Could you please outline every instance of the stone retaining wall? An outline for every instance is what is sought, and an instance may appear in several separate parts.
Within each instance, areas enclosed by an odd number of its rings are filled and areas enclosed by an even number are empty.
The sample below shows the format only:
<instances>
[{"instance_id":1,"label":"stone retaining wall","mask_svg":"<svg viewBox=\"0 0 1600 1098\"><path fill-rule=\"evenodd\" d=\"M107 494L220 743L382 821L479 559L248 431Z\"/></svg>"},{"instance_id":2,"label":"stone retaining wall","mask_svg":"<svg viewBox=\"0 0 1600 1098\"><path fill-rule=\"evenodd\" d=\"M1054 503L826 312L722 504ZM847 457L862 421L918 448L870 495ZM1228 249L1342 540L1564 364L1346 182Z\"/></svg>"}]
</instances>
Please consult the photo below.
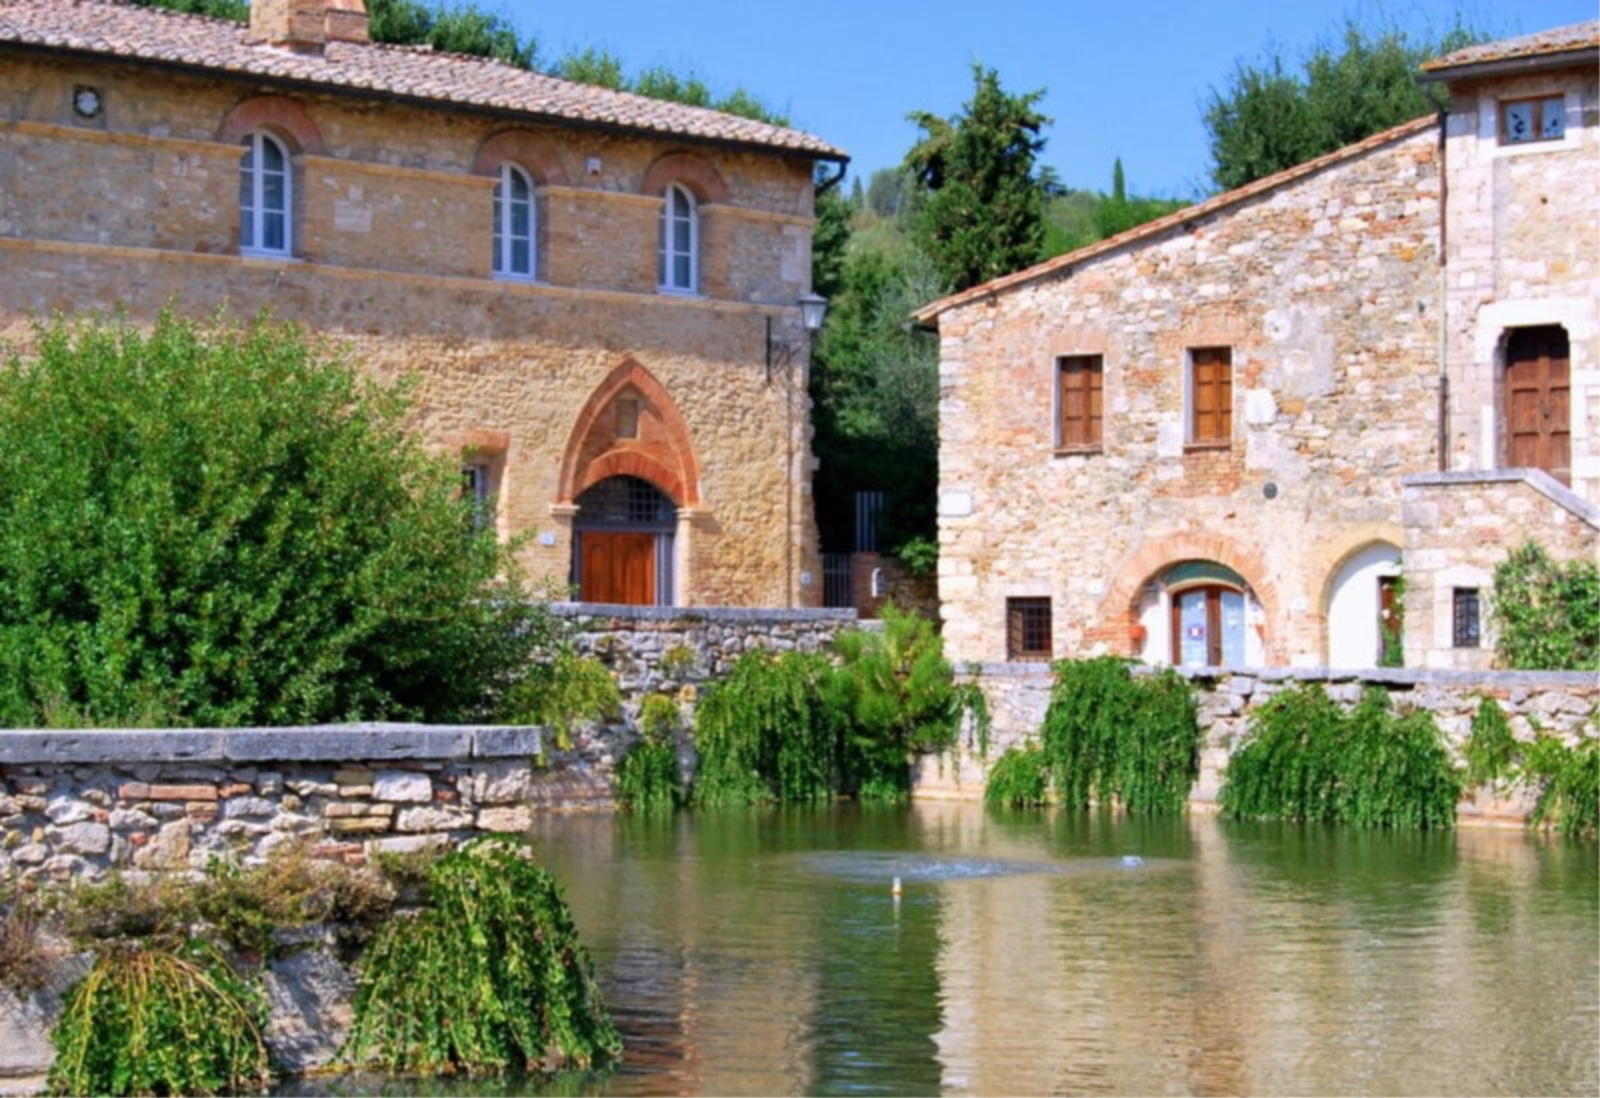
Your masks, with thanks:
<instances>
[{"instance_id":1,"label":"stone retaining wall","mask_svg":"<svg viewBox=\"0 0 1600 1098\"><path fill-rule=\"evenodd\" d=\"M623 696L623 719L607 726L576 730L572 752L550 751L551 776L565 784L561 796L568 806L610 804L609 779L617 760L638 737L637 717L644 698L659 694L675 699L686 719L691 719L702 688L728 674L735 660L745 652L758 649L815 651L828 647L839 633L858 624L854 609L750 609L662 607L559 603L551 609L574 625L578 653L597 659L610 670Z\"/></svg>"},{"instance_id":2,"label":"stone retaining wall","mask_svg":"<svg viewBox=\"0 0 1600 1098\"><path fill-rule=\"evenodd\" d=\"M1470 731L1472 718L1482 697L1494 697L1506 714L1514 736L1531 740L1536 727L1571 740L1600 733L1600 678L1593 673L1460 671L1381 669L1357 671L1291 668L1232 670L1209 668L1180 671L1194 685L1204 738L1200 777L1189 801L1194 809L1213 809L1228 760L1245 735L1250 717L1278 691L1302 682L1321 684L1335 701L1352 706L1368 686L1386 690L1397 712L1417 708L1430 712L1452 750L1459 753ZM989 701L994 727L988 759L1038 734L1047 708L1053 678L1048 664L983 664L974 674ZM971 798L982 797L985 763L965 752L957 760L924 759L920 764L915 794L922 797ZM1461 818L1522 820L1531 806L1523 796L1500 801L1479 795L1460 804Z\"/></svg>"},{"instance_id":3,"label":"stone retaining wall","mask_svg":"<svg viewBox=\"0 0 1600 1098\"><path fill-rule=\"evenodd\" d=\"M534 762L542 747L539 729L520 727L435 727L411 724L247 729L0 731L0 881L100 875L109 869L182 870L202 868L212 856L230 855L249 865L284 843L309 840L317 854L358 864L378 852L415 850L487 832L523 832L541 795Z\"/></svg>"}]
</instances>

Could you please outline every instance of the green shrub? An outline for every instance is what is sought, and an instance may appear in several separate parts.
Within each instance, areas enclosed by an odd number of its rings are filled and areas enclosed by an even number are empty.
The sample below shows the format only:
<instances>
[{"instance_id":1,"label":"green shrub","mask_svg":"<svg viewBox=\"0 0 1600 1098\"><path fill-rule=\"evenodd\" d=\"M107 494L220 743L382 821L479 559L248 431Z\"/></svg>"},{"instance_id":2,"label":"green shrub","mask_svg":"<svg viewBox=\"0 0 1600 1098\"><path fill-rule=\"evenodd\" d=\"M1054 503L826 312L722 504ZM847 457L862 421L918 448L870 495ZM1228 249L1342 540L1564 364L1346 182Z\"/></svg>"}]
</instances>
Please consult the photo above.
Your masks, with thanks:
<instances>
[{"instance_id":1,"label":"green shrub","mask_svg":"<svg viewBox=\"0 0 1600 1098\"><path fill-rule=\"evenodd\" d=\"M849 630L838 636L835 647L839 658L832 696L842 708L840 717L849 729L844 767L849 782L862 796L901 801L910 795L910 757L915 753L943 753L957 745L963 721L970 716L976 727L980 754L986 750L989 719L984 696L974 684L957 684L933 623L921 615L900 611L891 604L883 608L881 630Z\"/></svg>"},{"instance_id":2,"label":"green shrub","mask_svg":"<svg viewBox=\"0 0 1600 1098\"><path fill-rule=\"evenodd\" d=\"M658 810L676 808L685 800L678 764L676 738L682 723L676 702L662 695L650 695L643 700L640 716L641 737L622 758L618 764L615 781L617 796L622 803L633 810Z\"/></svg>"},{"instance_id":3,"label":"green shrub","mask_svg":"<svg viewBox=\"0 0 1600 1098\"><path fill-rule=\"evenodd\" d=\"M1219 797L1220 806L1234 816L1338 822L1385 827L1446 828L1453 826L1461 784L1433 719L1421 709L1397 718L1390 712L1386 695L1380 690L1368 691L1352 712L1346 713L1318 686L1303 683L1272 698L1252 719L1248 736L1230 760Z\"/></svg>"},{"instance_id":4,"label":"green shrub","mask_svg":"<svg viewBox=\"0 0 1600 1098\"><path fill-rule=\"evenodd\" d=\"M171 948L124 945L101 952L91 971L68 992L61 1017L51 1035L57 1053L47 1081L52 1094L83 1095L207 1094L260 1090L269 1080L267 1053L260 1033L265 1007L258 993L233 972L215 947L199 939Z\"/></svg>"},{"instance_id":5,"label":"green shrub","mask_svg":"<svg viewBox=\"0 0 1600 1098\"><path fill-rule=\"evenodd\" d=\"M1584 670L1600 668L1600 566L1592 560L1576 560L1564 566L1556 563L1537 542L1527 541L1495 568L1491 598L1491 616L1497 631L1497 655L1504 665L1513 669Z\"/></svg>"},{"instance_id":6,"label":"green shrub","mask_svg":"<svg viewBox=\"0 0 1600 1098\"><path fill-rule=\"evenodd\" d=\"M1585 735L1575 747L1539 729L1531 743L1516 742L1503 713L1494 699L1482 698L1464 751L1468 762L1467 783L1480 785L1502 780L1534 787L1538 797L1529 821L1530 826L1550 825L1567 836L1592 836L1600 832L1600 739Z\"/></svg>"},{"instance_id":7,"label":"green shrub","mask_svg":"<svg viewBox=\"0 0 1600 1098\"><path fill-rule=\"evenodd\" d=\"M248 725L371 719L475 720L490 717L550 636L550 622L508 571L511 557L492 535L475 535L455 462L429 457L405 428L407 390L379 388L344 357L315 348L294 328L259 321L243 328L196 324L165 313L146 334L124 322L56 322L38 331L36 355L0 367L0 371L0 725Z\"/></svg>"},{"instance_id":8,"label":"green shrub","mask_svg":"<svg viewBox=\"0 0 1600 1098\"><path fill-rule=\"evenodd\" d=\"M836 641L837 666L823 654L748 652L738 659L727 678L709 688L697 712L695 738L699 761L691 795L694 804L711 805L813 800L852 793L864 799L905 800L909 795L912 754L943 751L956 745L964 720L974 724L979 752L986 750L989 723L984 697L974 684L957 684L937 633L926 619L899 611L887 606L882 630L847 630Z\"/></svg>"},{"instance_id":9,"label":"green shrub","mask_svg":"<svg viewBox=\"0 0 1600 1098\"><path fill-rule=\"evenodd\" d=\"M1024 746L1013 746L1002 753L989 770L985 784L984 799L987 806L1003 808L1038 807L1047 802L1049 770L1044 751L1036 744L1031 743Z\"/></svg>"},{"instance_id":10,"label":"green shrub","mask_svg":"<svg viewBox=\"0 0 1600 1098\"><path fill-rule=\"evenodd\" d=\"M727 677L709 688L697 708L694 737L699 758L691 793L693 804L706 806L813 800L829 797L839 788L845 734L834 672L827 658L817 653L749 651L736 660Z\"/></svg>"},{"instance_id":11,"label":"green shrub","mask_svg":"<svg viewBox=\"0 0 1600 1098\"><path fill-rule=\"evenodd\" d=\"M1570 837L1593 836L1600 832L1600 740L1587 736L1576 746L1569 746L1554 736L1540 735L1528 749L1525 767L1527 776L1539 784L1540 793L1530 820L1531 825L1551 824L1559 832Z\"/></svg>"},{"instance_id":12,"label":"green shrub","mask_svg":"<svg viewBox=\"0 0 1600 1098\"><path fill-rule=\"evenodd\" d=\"M1058 662L1055 667L1056 680L1042 730L1042 747L1059 800L1069 806L1119 802L1130 812L1168 813L1182 811L1198 772L1199 728L1189 684L1169 669L1135 677L1128 661L1113 656L1087 660Z\"/></svg>"},{"instance_id":13,"label":"green shrub","mask_svg":"<svg viewBox=\"0 0 1600 1098\"><path fill-rule=\"evenodd\" d=\"M597 1066L619 1058L622 1044L603 1003L586 949L580 943L567 905L552 877L534 864L520 846L504 839L480 839L438 859L431 867L427 906L413 918L396 918L381 931L364 956L355 1004L355 1021L344 1052L357 1066L375 1064L397 1072L496 1072Z\"/></svg>"},{"instance_id":14,"label":"green shrub","mask_svg":"<svg viewBox=\"0 0 1600 1098\"><path fill-rule=\"evenodd\" d=\"M1464 753L1467 764L1465 783L1470 786L1485 785L1510 775L1517 755L1517 746L1503 712L1492 698L1482 697L1473 718L1469 735L1464 747Z\"/></svg>"}]
</instances>

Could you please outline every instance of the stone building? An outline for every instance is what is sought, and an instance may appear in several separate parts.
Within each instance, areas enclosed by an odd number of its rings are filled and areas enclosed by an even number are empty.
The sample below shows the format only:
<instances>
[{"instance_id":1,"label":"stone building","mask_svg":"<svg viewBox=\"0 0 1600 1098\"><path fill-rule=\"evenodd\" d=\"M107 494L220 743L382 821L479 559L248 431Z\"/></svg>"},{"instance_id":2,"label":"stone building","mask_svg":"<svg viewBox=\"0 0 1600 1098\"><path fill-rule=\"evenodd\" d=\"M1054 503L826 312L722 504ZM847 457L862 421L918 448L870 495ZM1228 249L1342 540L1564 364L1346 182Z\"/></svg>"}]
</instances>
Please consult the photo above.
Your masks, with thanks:
<instances>
[{"instance_id":1,"label":"stone building","mask_svg":"<svg viewBox=\"0 0 1600 1098\"><path fill-rule=\"evenodd\" d=\"M821 598L812 507L805 340L799 305L809 296L815 172L846 161L842 151L800 131L564 81L489 60L370 43L362 0L255 0L249 26L101 0L0 0L0 339L25 349L40 316L119 308L141 323L170 303L186 315L249 318L266 309L348 349L380 378L416 377L415 425L432 447L462 457L464 489L482 497L501 536L529 535L523 557L533 576L575 586L584 601L703 605L819 605Z\"/></svg>"},{"instance_id":2,"label":"stone building","mask_svg":"<svg viewBox=\"0 0 1600 1098\"><path fill-rule=\"evenodd\" d=\"M1099 243L925 306L917 319L941 332L940 593L951 658L987 662L1117 653L1173 664L1487 667L1493 658L1486 597L1495 561L1529 537L1561 559L1595 556L1600 539L1600 108L1600 24L1591 23L1464 50L1430 63L1425 77L1447 82L1451 107Z\"/></svg>"}]
</instances>

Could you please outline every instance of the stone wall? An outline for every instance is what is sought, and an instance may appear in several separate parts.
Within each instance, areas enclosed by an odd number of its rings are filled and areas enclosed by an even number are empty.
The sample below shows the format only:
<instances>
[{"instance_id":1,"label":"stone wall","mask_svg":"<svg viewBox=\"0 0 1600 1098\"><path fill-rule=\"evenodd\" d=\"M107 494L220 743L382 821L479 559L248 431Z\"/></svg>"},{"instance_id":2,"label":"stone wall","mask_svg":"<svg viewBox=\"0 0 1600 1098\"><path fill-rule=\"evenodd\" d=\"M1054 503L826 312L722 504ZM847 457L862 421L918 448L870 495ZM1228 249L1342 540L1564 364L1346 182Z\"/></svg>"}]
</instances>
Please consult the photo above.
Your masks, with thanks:
<instances>
[{"instance_id":1,"label":"stone wall","mask_svg":"<svg viewBox=\"0 0 1600 1098\"><path fill-rule=\"evenodd\" d=\"M1489 470L1507 466L1503 384L1506 334L1518 328L1559 324L1567 333L1571 358L1569 416L1572 486L1578 495L1600 506L1600 254L1594 235L1600 215L1600 77L1593 64L1581 61L1566 69L1536 64L1514 75L1451 81L1445 155L1449 175L1444 282L1444 347L1450 379L1449 464L1453 470ZM1564 98L1565 132L1561 140L1503 144L1498 134L1505 100L1554 96Z\"/></svg>"},{"instance_id":2,"label":"stone wall","mask_svg":"<svg viewBox=\"0 0 1600 1098\"><path fill-rule=\"evenodd\" d=\"M720 146L688 152L674 140L506 118L353 93L329 94L238 77L218 79L76 57L7 54L0 71L0 309L0 346L27 350L38 318L119 308L144 325L165 307L203 319L222 307L240 321L265 310L324 337L383 380L416 379L414 425L433 448L488 465L502 535L530 534L522 559L532 575L566 585L572 572L574 499L596 480L621 473L645 476L677 505L675 603L703 605L819 605L818 556L812 509L805 351L791 370L768 371L768 332L799 346L798 299L809 286L813 186L809 159ZM239 255L240 139L254 127L270 128L291 150L295 239L290 257ZM511 159L535 177L541 259L536 281L501 281L491 274L493 191L501 162ZM700 294L658 293L656 268L662 185L685 180L701 197ZM79 84L100 90L105 110L91 120L73 114L72 93ZM617 403L639 401L636 437L617 437Z\"/></svg>"},{"instance_id":3,"label":"stone wall","mask_svg":"<svg viewBox=\"0 0 1600 1098\"><path fill-rule=\"evenodd\" d=\"M476 833L525 831L534 805L553 791L535 778L542 745L539 730L525 727L440 727L409 724L210 730L0 730L0 881L95 877L112 868L180 871L203 868L212 857L227 856L252 865L286 842L310 842L316 855L359 864L377 853L411 851L461 840Z\"/></svg>"},{"instance_id":4,"label":"stone wall","mask_svg":"<svg viewBox=\"0 0 1600 1098\"><path fill-rule=\"evenodd\" d=\"M1506 714L1514 737L1531 740L1536 727L1574 742L1581 737L1600 737L1600 679L1591 673L1412 670L1331 671L1326 669L1225 669L1179 669L1195 688L1202 733L1201 774L1189 801L1193 809L1214 810L1229 756L1241 743L1252 715L1276 693L1301 682L1320 685L1339 703L1352 706L1369 686L1385 690L1397 712L1420 708L1432 715L1451 750L1459 755L1482 696L1494 698ZM1038 736L1048 705L1053 678L1048 665L996 664L981 667L976 676L988 700L995 725L988 759L994 759L1007 748ZM965 752L956 760L921 759L915 794L920 797L971 799L982 797L985 763ZM1531 805L1524 797L1500 801L1470 794L1457 809L1460 818L1515 821L1524 818Z\"/></svg>"},{"instance_id":5,"label":"stone wall","mask_svg":"<svg viewBox=\"0 0 1600 1098\"><path fill-rule=\"evenodd\" d=\"M1406 665L1420 667L1489 668L1493 662L1496 638L1490 611L1494 569L1531 536L1559 563L1600 559L1600 507L1592 505L1539 469L1427 474L1404 478L1405 571ZM1481 642L1478 647L1455 647L1453 627L1453 591L1459 587L1479 591Z\"/></svg>"},{"instance_id":6,"label":"stone wall","mask_svg":"<svg viewBox=\"0 0 1600 1098\"><path fill-rule=\"evenodd\" d=\"M970 291L938 314L941 348L939 584L948 654L955 662L1005 660L1007 598L1050 598L1055 657L1106 651L1170 659L1162 576L1181 561L1213 562L1239 574L1253 595L1248 643L1259 648L1251 662L1312 666L1326 663L1328 588L1343 561L1376 542L1399 548L1401 476L1438 468L1437 298L1440 180L1437 127L1421 121L1006 280L991 292ZM1057 361L1060 356L1099 356L1104 369L1101 445L1067 450L1057 440ZM1231 437L1219 445L1194 444L1187 432L1189 355L1196 348L1231 349Z\"/></svg>"}]
</instances>

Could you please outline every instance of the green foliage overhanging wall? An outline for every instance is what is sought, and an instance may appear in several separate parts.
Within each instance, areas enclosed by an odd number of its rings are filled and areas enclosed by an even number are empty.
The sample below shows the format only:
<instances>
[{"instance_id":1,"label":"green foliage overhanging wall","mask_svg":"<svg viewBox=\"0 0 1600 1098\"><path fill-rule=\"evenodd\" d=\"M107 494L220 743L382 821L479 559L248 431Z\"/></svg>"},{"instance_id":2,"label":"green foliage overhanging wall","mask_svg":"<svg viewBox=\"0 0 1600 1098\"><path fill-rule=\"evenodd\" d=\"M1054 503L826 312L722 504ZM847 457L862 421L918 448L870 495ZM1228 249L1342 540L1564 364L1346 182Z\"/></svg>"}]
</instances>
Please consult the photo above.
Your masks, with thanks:
<instances>
[{"instance_id":1,"label":"green foliage overhanging wall","mask_svg":"<svg viewBox=\"0 0 1600 1098\"><path fill-rule=\"evenodd\" d=\"M440 858L430 869L427 907L414 918L393 919L379 934L364 956L347 1056L356 1065L375 1063L402 1072L492 1072L600 1066L619 1058L622 1044L602 1001L587 951L580 942L567 905L555 881L510 840L480 839Z\"/></svg>"},{"instance_id":2,"label":"green foliage overhanging wall","mask_svg":"<svg viewBox=\"0 0 1600 1098\"><path fill-rule=\"evenodd\" d=\"M1190 686L1169 668L1134 677L1129 661L1114 657L1056 663L1056 678L1042 731L1042 746L1058 801L1070 807L1118 803L1135 813L1173 813L1181 811L1199 771L1200 732Z\"/></svg>"},{"instance_id":3,"label":"green foliage overhanging wall","mask_svg":"<svg viewBox=\"0 0 1600 1098\"><path fill-rule=\"evenodd\" d=\"M1566 565L1557 564L1539 544L1530 540L1511 552L1495 569L1491 599L1491 616L1497 632L1496 650L1499 660L1508 668L1538 670L1590 670L1600 668L1600 566L1593 561L1576 560Z\"/></svg>"},{"instance_id":4,"label":"green foliage overhanging wall","mask_svg":"<svg viewBox=\"0 0 1600 1098\"><path fill-rule=\"evenodd\" d=\"M1548 825L1566 836L1594 836L1600 832L1600 738L1585 735L1575 747L1537 728L1532 741L1516 741L1500 706L1488 697L1481 699L1465 749L1468 785L1484 785L1503 781L1513 785L1527 785L1537 790L1537 802L1528 822L1530 826Z\"/></svg>"},{"instance_id":5,"label":"green foliage overhanging wall","mask_svg":"<svg viewBox=\"0 0 1600 1098\"><path fill-rule=\"evenodd\" d=\"M248 325L196 324L166 312L147 333L124 321L57 321L37 331L37 354L0 367L0 660L0 725L265 725L375 719L482 720L499 715L508 690L553 649L557 628L545 609L530 599L513 568L511 548L474 532L455 463L428 455L403 425L410 405L405 388L379 388L346 359L316 347L296 328L260 321Z\"/></svg>"},{"instance_id":6,"label":"green foliage overhanging wall","mask_svg":"<svg viewBox=\"0 0 1600 1098\"><path fill-rule=\"evenodd\" d=\"M964 719L972 719L981 750L986 749L989 714L975 686L956 684L937 633L926 619L887 607L882 631L852 631L839 636L836 662L821 653L745 653L727 678L708 691L697 712L695 737L700 759L692 790L693 804L712 805L815 800L849 792L876 799L902 800L909 795L911 753L944 751L956 744Z\"/></svg>"},{"instance_id":7,"label":"green foliage overhanging wall","mask_svg":"<svg viewBox=\"0 0 1600 1098\"><path fill-rule=\"evenodd\" d=\"M1349 823L1364 826L1448 828L1454 825L1461 782L1431 715L1420 709L1398 717L1390 711L1386 693L1370 689L1348 714L1318 686L1302 683L1275 696L1253 716L1248 736L1230 760L1219 797L1220 806L1232 816Z\"/></svg>"}]
</instances>

